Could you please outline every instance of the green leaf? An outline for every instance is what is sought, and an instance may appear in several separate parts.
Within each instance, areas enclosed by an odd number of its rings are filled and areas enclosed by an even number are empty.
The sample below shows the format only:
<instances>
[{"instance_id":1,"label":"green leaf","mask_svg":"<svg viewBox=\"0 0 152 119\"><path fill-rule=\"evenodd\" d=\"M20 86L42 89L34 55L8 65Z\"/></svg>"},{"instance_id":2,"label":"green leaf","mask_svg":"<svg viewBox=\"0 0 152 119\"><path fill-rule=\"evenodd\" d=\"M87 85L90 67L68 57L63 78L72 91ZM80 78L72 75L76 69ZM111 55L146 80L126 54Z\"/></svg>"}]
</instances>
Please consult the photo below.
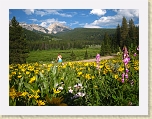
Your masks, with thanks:
<instances>
[{"instance_id":1,"label":"green leaf","mask_svg":"<svg viewBox=\"0 0 152 119\"><path fill-rule=\"evenodd\" d=\"M18 85L18 92L21 92L21 90L23 83L23 76L20 80L20 81Z\"/></svg>"},{"instance_id":2,"label":"green leaf","mask_svg":"<svg viewBox=\"0 0 152 119\"><path fill-rule=\"evenodd\" d=\"M27 84L29 83L24 82L24 86L28 89L30 89L28 90L32 93L31 89L35 89L31 86L33 85Z\"/></svg>"}]
</instances>

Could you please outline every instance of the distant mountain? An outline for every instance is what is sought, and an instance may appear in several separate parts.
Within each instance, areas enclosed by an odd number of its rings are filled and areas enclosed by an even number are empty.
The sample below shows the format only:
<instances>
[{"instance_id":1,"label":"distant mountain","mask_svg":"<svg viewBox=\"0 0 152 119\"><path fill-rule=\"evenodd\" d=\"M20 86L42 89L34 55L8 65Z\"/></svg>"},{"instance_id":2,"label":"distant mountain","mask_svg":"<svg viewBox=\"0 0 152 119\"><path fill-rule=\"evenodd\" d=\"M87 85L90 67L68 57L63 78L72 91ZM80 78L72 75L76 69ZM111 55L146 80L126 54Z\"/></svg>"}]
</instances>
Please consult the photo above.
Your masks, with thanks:
<instances>
[{"instance_id":1,"label":"distant mountain","mask_svg":"<svg viewBox=\"0 0 152 119\"><path fill-rule=\"evenodd\" d=\"M61 32L63 32L71 30L71 28L67 28L69 27L62 25L64 24L59 23L55 23L51 24L48 28L43 27L36 24L32 24L20 23L20 27L21 26L26 29L32 31L36 31L45 33L50 34L55 34Z\"/></svg>"},{"instance_id":2,"label":"distant mountain","mask_svg":"<svg viewBox=\"0 0 152 119\"><path fill-rule=\"evenodd\" d=\"M35 31L43 32L44 33L48 33L48 30L45 28L36 24L32 24L20 23L19 25L28 30L32 31L36 30Z\"/></svg>"},{"instance_id":3,"label":"distant mountain","mask_svg":"<svg viewBox=\"0 0 152 119\"><path fill-rule=\"evenodd\" d=\"M63 25L64 24L58 23L54 23L52 24L47 28L49 32L47 33L53 34L51 33L55 34L60 32L64 32L67 31L72 30L72 29L68 27Z\"/></svg>"}]
</instances>

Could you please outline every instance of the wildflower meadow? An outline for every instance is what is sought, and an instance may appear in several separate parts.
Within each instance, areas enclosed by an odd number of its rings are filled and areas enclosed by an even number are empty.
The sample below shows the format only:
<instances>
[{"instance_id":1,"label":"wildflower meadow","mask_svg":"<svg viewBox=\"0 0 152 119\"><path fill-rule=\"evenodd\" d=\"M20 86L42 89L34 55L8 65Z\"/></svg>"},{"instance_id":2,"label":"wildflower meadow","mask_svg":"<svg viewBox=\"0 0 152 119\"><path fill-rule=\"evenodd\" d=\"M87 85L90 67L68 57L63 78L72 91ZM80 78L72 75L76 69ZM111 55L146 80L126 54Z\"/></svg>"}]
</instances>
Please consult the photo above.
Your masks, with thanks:
<instances>
[{"instance_id":1,"label":"wildflower meadow","mask_svg":"<svg viewBox=\"0 0 152 119\"><path fill-rule=\"evenodd\" d=\"M124 46L123 52L119 52L115 58L106 60L101 60L98 68L96 62L77 62L49 63L45 63L37 62L33 63L17 64L9 64L9 105L12 106L138 106L139 104L139 47L133 52L129 51Z\"/></svg>"}]
</instances>

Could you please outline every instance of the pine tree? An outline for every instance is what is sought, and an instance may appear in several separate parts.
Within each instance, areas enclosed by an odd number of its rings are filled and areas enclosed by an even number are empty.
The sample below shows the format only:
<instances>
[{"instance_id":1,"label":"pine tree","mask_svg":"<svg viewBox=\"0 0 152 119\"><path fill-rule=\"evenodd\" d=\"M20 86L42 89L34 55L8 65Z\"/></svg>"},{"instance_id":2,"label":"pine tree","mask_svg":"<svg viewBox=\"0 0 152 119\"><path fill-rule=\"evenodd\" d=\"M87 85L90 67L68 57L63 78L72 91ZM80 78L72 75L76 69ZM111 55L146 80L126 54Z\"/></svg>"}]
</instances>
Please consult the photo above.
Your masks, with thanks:
<instances>
[{"instance_id":1,"label":"pine tree","mask_svg":"<svg viewBox=\"0 0 152 119\"><path fill-rule=\"evenodd\" d=\"M119 23L116 30L116 37L117 41L116 39L117 46L121 47L120 46L121 34L121 29Z\"/></svg>"},{"instance_id":2,"label":"pine tree","mask_svg":"<svg viewBox=\"0 0 152 119\"><path fill-rule=\"evenodd\" d=\"M132 42L133 46L136 46L135 31L135 27L134 22L131 18L131 20L129 20L129 33L128 31L130 40L130 46Z\"/></svg>"},{"instance_id":3,"label":"pine tree","mask_svg":"<svg viewBox=\"0 0 152 119\"><path fill-rule=\"evenodd\" d=\"M87 59L88 58L88 54L87 49L84 56L84 59Z\"/></svg>"},{"instance_id":4,"label":"pine tree","mask_svg":"<svg viewBox=\"0 0 152 119\"><path fill-rule=\"evenodd\" d=\"M108 54L109 56L111 53L111 47L110 49L111 45L110 38L108 34L106 33L108 32L105 32L104 39L103 38L104 42L104 46L105 45L104 47L106 52L105 51L106 55Z\"/></svg>"},{"instance_id":5,"label":"pine tree","mask_svg":"<svg viewBox=\"0 0 152 119\"><path fill-rule=\"evenodd\" d=\"M28 52L27 43L25 37L26 37L24 33L23 32L22 28L17 21L15 17L13 17L11 21L11 24L9 26L9 62L10 64L15 63L20 63L18 64L25 63L26 63L26 59L28 56Z\"/></svg>"},{"instance_id":6,"label":"pine tree","mask_svg":"<svg viewBox=\"0 0 152 119\"><path fill-rule=\"evenodd\" d=\"M123 17L122 20L121 33L121 37L120 44L121 50L125 44L126 47L127 40L126 39L128 35L128 28L127 21L125 17Z\"/></svg>"},{"instance_id":7,"label":"pine tree","mask_svg":"<svg viewBox=\"0 0 152 119\"><path fill-rule=\"evenodd\" d=\"M139 44L139 26L136 26L135 29L135 33L136 45L137 47Z\"/></svg>"},{"instance_id":8,"label":"pine tree","mask_svg":"<svg viewBox=\"0 0 152 119\"><path fill-rule=\"evenodd\" d=\"M105 48L104 41L102 41L101 44L100 55L103 56L105 55Z\"/></svg>"}]
</instances>

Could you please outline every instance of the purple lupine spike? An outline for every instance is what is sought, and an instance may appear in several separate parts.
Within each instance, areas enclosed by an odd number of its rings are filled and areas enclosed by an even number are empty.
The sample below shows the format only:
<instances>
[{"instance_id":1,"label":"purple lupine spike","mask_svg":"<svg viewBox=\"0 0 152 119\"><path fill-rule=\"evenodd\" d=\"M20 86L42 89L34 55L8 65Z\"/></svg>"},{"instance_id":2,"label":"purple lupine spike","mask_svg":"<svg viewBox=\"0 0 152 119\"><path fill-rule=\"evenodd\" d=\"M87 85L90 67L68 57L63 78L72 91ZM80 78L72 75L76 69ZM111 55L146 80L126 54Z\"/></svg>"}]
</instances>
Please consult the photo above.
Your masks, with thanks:
<instances>
[{"instance_id":1,"label":"purple lupine spike","mask_svg":"<svg viewBox=\"0 0 152 119\"><path fill-rule=\"evenodd\" d=\"M97 54L96 57L96 61L99 62L100 60L100 54Z\"/></svg>"},{"instance_id":2,"label":"purple lupine spike","mask_svg":"<svg viewBox=\"0 0 152 119\"><path fill-rule=\"evenodd\" d=\"M130 72L129 71L126 67L126 73Z\"/></svg>"},{"instance_id":3,"label":"purple lupine spike","mask_svg":"<svg viewBox=\"0 0 152 119\"><path fill-rule=\"evenodd\" d=\"M121 82L124 83L124 79L122 79Z\"/></svg>"},{"instance_id":4,"label":"purple lupine spike","mask_svg":"<svg viewBox=\"0 0 152 119\"><path fill-rule=\"evenodd\" d=\"M126 72L125 77L127 80L128 78L128 74Z\"/></svg>"}]
</instances>

